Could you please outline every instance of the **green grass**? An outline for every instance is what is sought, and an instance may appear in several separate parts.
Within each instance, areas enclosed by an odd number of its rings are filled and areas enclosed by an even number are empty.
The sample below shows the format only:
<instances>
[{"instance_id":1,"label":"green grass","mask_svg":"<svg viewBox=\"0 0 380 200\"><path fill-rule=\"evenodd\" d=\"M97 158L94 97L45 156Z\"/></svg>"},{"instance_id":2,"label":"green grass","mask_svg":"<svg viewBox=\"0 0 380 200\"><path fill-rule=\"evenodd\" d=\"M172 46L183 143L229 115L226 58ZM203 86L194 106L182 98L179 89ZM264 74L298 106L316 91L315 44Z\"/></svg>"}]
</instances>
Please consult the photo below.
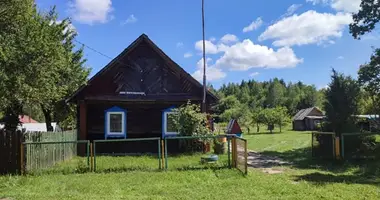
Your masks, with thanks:
<instances>
[{"instance_id":1,"label":"green grass","mask_svg":"<svg viewBox=\"0 0 380 200\"><path fill-rule=\"evenodd\" d=\"M380 163L375 161L363 161L355 163L349 162L337 162L313 160L310 155L310 133L287 131L283 133L269 134L259 134L243 135L248 141L249 148L267 155L275 155L292 162L289 166L277 167L285 172L278 174L267 174L258 169L250 169L248 175L244 177L238 170L220 169L218 165L199 165L200 155L188 156L170 156L169 161L169 170L165 172L157 171L158 161L155 157L97 157L98 169L96 173L82 172L74 169L82 169L84 161L78 158L54 167L37 175L21 176L0 176L0 198L21 199L356 199L380 199Z\"/></svg>"}]
</instances>

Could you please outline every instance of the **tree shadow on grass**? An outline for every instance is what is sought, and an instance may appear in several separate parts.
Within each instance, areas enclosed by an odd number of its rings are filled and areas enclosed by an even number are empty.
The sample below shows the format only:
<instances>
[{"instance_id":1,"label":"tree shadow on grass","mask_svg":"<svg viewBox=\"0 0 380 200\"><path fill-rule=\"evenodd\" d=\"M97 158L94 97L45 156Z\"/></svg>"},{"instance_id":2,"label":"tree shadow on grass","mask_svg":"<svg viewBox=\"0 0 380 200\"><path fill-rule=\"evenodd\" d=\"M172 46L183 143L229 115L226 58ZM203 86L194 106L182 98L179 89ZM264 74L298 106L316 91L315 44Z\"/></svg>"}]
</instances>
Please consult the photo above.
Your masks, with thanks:
<instances>
[{"instance_id":1,"label":"tree shadow on grass","mask_svg":"<svg viewBox=\"0 0 380 200\"><path fill-rule=\"evenodd\" d=\"M337 175L333 174L327 174L317 172L303 175L295 176L295 181L306 181L311 182L317 185L323 185L331 183L338 183L359 184L369 184L373 185L380 186L380 178L379 178L375 176L365 176L358 174L351 175L341 174Z\"/></svg>"},{"instance_id":2,"label":"tree shadow on grass","mask_svg":"<svg viewBox=\"0 0 380 200\"><path fill-rule=\"evenodd\" d=\"M340 183L346 182L347 183L352 183L380 185L380 159L370 160L341 160L325 159L312 157L311 147L307 147L283 152L269 151L265 151L260 153L269 156L275 156L288 163L283 166L289 166L293 168L300 169L315 169L323 172L317 172L304 175L296 176L295 179L296 181L303 180L309 181L318 184L324 184L333 182Z\"/></svg>"},{"instance_id":3,"label":"tree shadow on grass","mask_svg":"<svg viewBox=\"0 0 380 200\"><path fill-rule=\"evenodd\" d=\"M284 130L283 132L275 131L271 133L268 131L264 132L254 132L246 133L248 132L243 132L243 135L250 135L248 136L257 135L270 135L281 134L285 134Z\"/></svg>"}]
</instances>

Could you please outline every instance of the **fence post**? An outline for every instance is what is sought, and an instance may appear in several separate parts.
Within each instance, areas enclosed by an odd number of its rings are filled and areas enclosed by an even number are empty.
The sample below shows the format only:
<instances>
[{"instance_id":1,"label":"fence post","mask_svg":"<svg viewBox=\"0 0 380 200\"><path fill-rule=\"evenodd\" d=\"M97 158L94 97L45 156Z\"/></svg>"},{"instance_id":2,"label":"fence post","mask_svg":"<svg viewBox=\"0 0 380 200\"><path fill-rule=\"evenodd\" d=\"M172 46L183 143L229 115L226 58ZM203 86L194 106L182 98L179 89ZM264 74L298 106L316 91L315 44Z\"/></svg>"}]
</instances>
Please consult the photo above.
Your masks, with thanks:
<instances>
[{"instance_id":1,"label":"fence post","mask_svg":"<svg viewBox=\"0 0 380 200\"><path fill-rule=\"evenodd\" d=\"M244 140L245 148L245 173L247 176L248 172L248 153L247 144L247 140Z\"/></svg>"},{"instance_id":2,"label":"fence post","mask_svg":"<svg viewBox=\"0 0 380 200\"><path fill-rule=\"evenodd\" d=\"M24 175L24 147L21 139L20 142L20 171L21 175Z\"/></svg>"},{"instance_id":3,"label":"fence post","mask_svg":"<svg viewBox=\"0 0 380 200\"><path fill-rule=\"evenodd\" d=\"M96 155L95 150L95 141L94 141L91 143L89 144L93 147L90 147L91 155L91 159L92 157L91 161L92 171L94 171L95 173L96 169L96 157L95 153Z\"/></svg>"},{"instance_id":4,"label":"fence post","mask_svg":"<svg viewBox=\"0 0 380 200\"><path fill-rule=\"evenodd\" d=\"M236 150L237 152L236 145L236 138L234 137L232 137L232 167L236 168Z\"/></svg>"},{"instance_id":5,"label":"fence post","mask_svg":"<svg viewBox=\"0 0 380 200\"><path fill-rule=\"evenodd\" d=\"M164 163L165 156L164 153L164 141L165 140L161 139L161 164L162 168L163 168L165 164Z\"/></svg>"},{"instance_id":6,"label":"fence post","mask_svg":"<svg viewBox=\"0 0 380 200\"><path fill-rule=\"evenodd\" d=\"M158 144L158 155L159 169L161 169L161 143L160 139L157 140Z\"/></svg>"},{"instance_id":7,"label":"fence post","mask_svg":"<svg viewBox=\"0 0 380 200\"><path fill-rule=\"evenodd\" d=\"M312 132L311 135L312 138L311 143L311 149L312 159L314 156L314 132Z\"/></svg>"},{"instance_id":8,"label":"fence post","mask_svg":"<svg viewBox=\"0 0 380 200\"><path fill-rule=\"evenodd\" d=\"M344 143L344 134L341 135L342 140L341 147L342 150L341 153L343 160L345 156Z\"/></svg>"},{"instance_id":9,"label":"fence post","mask_svg":"<svg viewBox=\"0 0 380 200\"><path fill-rule=\"evenodd\" d=\"M228 135L227 137L227 141L228 151L227 150L228 156L228 167L231 168L231 157L230 152L231 154L231 148L230 150L231 146L230 148L231 139Z\"/></svg>"},{"instance_id":10,"label":"fence post","mask_svg":"<svg viewBox=\"0 0 380 200\"><path fill-rule=\"evenodd\" d=\"M86 152L87 160L87 165L90 170L91 170L90 161L90 141L88 140L86 144L87 146L87 154ZM78 146L78 143L77 144Z\"/></svg>"},{"instance_id":11,"label":"fence post","mask_svg":"<svg viewBox=\"0 0 380 200\"><path fill-rule=\"evenodd\" d=\"M338 161L340 158L340 137L335 137L335 142L334 140L335 144L336 158Z\"/></svg>"},{"instance_id":12,"label":"fence post","mask_svg":"<svg viewBox=\"0 0 380 200\"><path fill-rule=\"evenodd\" d=\"M164 144L165 148L164 146L165 153L164 158L165 156L165 168L167 171L168 167L168 163L167 156L168 158L167 147L167 140L165 137L164 142Z\"/></svg>"}]
</instances>

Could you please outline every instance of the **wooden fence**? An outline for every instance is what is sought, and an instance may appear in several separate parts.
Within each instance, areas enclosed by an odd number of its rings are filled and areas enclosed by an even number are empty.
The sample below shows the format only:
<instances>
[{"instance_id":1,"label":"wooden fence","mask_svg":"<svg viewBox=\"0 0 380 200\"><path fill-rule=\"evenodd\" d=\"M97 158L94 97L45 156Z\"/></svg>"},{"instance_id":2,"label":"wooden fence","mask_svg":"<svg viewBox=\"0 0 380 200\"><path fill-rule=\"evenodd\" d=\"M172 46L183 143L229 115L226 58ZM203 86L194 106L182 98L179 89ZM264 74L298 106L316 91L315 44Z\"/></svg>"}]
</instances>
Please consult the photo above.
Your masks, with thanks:
<instances>
[{"instance_id":1,"label":"wooden fence","mask_svg":"<svg viewBox=\"0 0 380 200\"><path fill-rule=\"evenodd\" d=\"M27 143L42 142L52 142L73 141L77 141L76 131L56 132L28 132L24 133L20 131L13 132L0 130L0 174L20 174L22 169L30 170L42 168L56 164L58 162L69 159L76 155L76 144L51 144L47 145L37 144L29 144Z\"/></svg>"},{"instance_id":2,"label":"wooden fence","mask_svg":"<svg viewBox=\"0 0 380 200\"><path fill-rule=\"evenodd\" d=\"M1 130L0 131L0 174L16 174L21 172L21 153L20 149L21 145L24 140L23 133L20 131L12 132Z\"/></svg>"}]
</instances>

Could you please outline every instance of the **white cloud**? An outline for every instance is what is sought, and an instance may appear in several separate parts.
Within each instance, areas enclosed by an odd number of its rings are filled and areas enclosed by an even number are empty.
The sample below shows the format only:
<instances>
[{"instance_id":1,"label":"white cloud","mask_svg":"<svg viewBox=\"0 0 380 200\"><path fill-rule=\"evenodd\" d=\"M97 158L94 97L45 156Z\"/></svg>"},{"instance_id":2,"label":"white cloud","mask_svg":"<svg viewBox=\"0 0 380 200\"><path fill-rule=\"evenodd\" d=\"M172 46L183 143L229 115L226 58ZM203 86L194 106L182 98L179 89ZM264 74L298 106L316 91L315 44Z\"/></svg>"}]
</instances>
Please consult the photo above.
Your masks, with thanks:
<instances>
[{"instance_id":1,"label":"white cloud","mask_svg":"<svg viewBox=\"0 0 380 200\"><path fill-rule=\"evenodd\" d=\"M237 36L232 34L227 34L223 36L220 40L222 43L227 43L225 44L235 42L239 40Z\"/></svg>"},{"instance_id":2,"label":"white cloud","mask_svg":"<svg viewBox=\"0 0 380 200\"><path fill-rule=\"evenodd\" d=\"M249 25L248 26L243 28L243 32L246 33L244 32L248 32L258 29L263 23L263 19L262 21L261 17L259 17Z\"/></svg>"},{"instance_id":3,"label":"white cloud","mask_svg":"<svg viewBox=\"0 0 380 200\"><path fill-rule=\"evenodd\" d=\"M332 0L332 2L331 7L335 9L335 10L349 12L358 12L360 8L360 6L361 0Z\"/></svg>"},{"instance_id":4,"label":"white cloud","mask_svg":"<svg viewBox=\"0 0 380 200\"><path fill-rule=\"evenodd\" d=\"M259 75L259 72L254 72L249 75L250 77L254 77Z\"/></svg>"},{"instance_id":5,"label":"white cloud","mask_svg":"<svg viewBox=\"0 0 380 200\"><path fill-rule=\"evenodd\" d=\"M300 15L294 15L283 19L270 26L259 36L259 40L261 41L270 39L274 39L273 45L278 46L287 46L313 44L322 44L325 42L331 43L332 39L341 37L343 31L347 24L351 23L352 19L351 14L345 13L339 13L335 14L327 13L319 13L313 10L310 10Z\"/></svg>"},{"instance_id":6,"label":"white cloud","mask_svg":"<svg viewBox=\"0 0 380 200\"><path fill-rule=\"evenodd\" d=\"M216 54L220 52L217 46L218 45L213 44L211 41L207 40L205 40L205 50L206 54ZM203 42L204 41L200 40L195 43L195 49L196 49L201 52L203 52Z\"/></svg>"},{"instance_id":7,"label":"white cloud","mask_svg":"<svg viewBox=\"0 0 380 200\"><path fill-rule=\"evenodd\" d=\"M194 55L190 52L188 52L184 54L184 58L189 58L193 56Z\"/></svg>"},{"instance_id":8,"label":"white cloud","mask_svg":"<svg viewBox=\"0 0 380 200\"><path fill-rule=\"evenodd\" d=\"M177 48L181 48L185 45L181 42L177 42L176 46Z\"/></svg>"},{"instance_id":9,"label":"white cloud","mask_svg":"<svg viewBox=\"0 0 380 200\"><path fill-rule=\"evenodd\" d=\"M295 11L299 9L302 5L303 4L292 4L292 5L288 7L287 12L281 17L286 17L291 15L295 13Z\"/></svg>"},{"instance_id":10,"label":"white cloud","mask_svg":"<svg viewBox=\"0 0 380 200\"><path fill-rule=\"evenodd\" d=\"M221 70L221 69L214 66L209 66L209 62L213 61L212 60L211 58L207 58L206 61L206 77L207 81L213 81L221 79L226 77L226 73ZM194 78L201 82L203 79L203 58L197 62L197 68L198 68L192 75Z\"/></svg>"},{"instance_id":11,"label":"white cloud","mask_svg":"<svg viewBox=\"0 0 380 200\"><path fill-rule=\"evenodd\" d=\"M338 56L337 59L339 60L343 60L345 58L342 56Z\"/></svg>"},{"instance_id":12,"label":"white cloud","mask_svg":"<svg viewBox=\"0 0 380 200\"><path fill-rule=\"evenodd\" d=\"M292 49L288 47L282 47L276 51L269 47L254 44L251 40L247 39L243 41L231 46L227 48L223 56L217 60L214 67L219 68L226 68L230 70L234 70L245 71L251 68L283 68L294 67L300 63L304 60L297 58Z\"/></svg>"},{"instance_id":13,"label":"white cloud","mask_svg":"<svg viewBox=\"0 0 380 200\"><path fill-rule=\"evenodd\" d=\"M361 8L360 7L361 0L307 0L305 1L310 2L314 5L318 4L322 4L326 5L328 4L334 9L338 11L351 12L359 12L357 11Z\"/></svg>"},{"instance_id":14,"label":"white cloud","mask_svg":"<svg viewBox=\"0 0 380 200\"><path fill-rule=\"evenodd\" d=\"M132 24L130 23L135 23L139 20L133 15L135 14L131 14L125 21L121 22L121 25Z\"/></svg>"},{"instance_id":15,"label":"white cloud","mask_svg":"<svg viewBox=\"0 0 380 200\"><path fill-rule=\"evenodd\" d=\"M113 18L114 17L110 15L113 10L111 0L72 0L74 1L69 3L69 12L73 15L73 19L77 21L85 24L89 24L91 25L95 23L105 23L109 21L109 20Z\"/></svg>"},{"instance_id":16,"label":"white cloud","mask_svg":"<svg viewBox=\"0 0 380 200\"><path fill-rule=\"evenodd\" d=\"M212 37L209 39L211 42L215 42L216 40L216 38L215 37Z\"/></svg>"}]
</instances>

